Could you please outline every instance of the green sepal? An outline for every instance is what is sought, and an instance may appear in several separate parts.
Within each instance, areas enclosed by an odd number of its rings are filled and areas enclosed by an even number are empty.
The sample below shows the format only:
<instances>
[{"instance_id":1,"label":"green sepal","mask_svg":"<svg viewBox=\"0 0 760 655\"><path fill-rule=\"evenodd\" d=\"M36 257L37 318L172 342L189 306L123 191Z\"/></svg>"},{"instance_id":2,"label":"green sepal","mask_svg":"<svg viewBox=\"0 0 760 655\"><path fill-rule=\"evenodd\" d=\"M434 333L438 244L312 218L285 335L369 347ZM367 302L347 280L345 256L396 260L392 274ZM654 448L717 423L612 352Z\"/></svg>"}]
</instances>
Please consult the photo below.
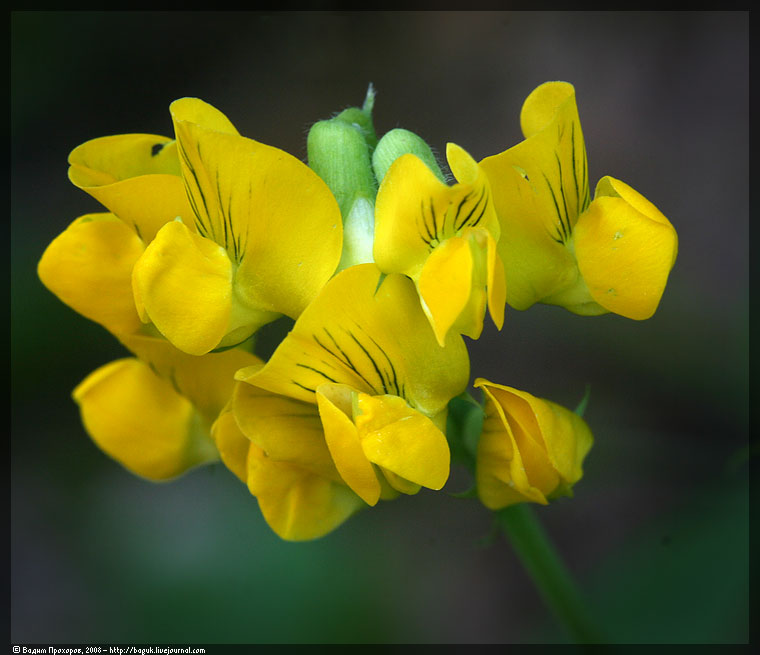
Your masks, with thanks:
<instances>
[{"instance_id":1,"label":"green sepal","mask_svg":"<svg viewBox=\"0 0 760 655\"><path fill-rule=\"evenodd\" d=\"M581 400L574 410L573 409L574 413L581 417L583 417L587 407L590 397L590 386L591 385L587 384L583 398Z\"/></svg>"},{"instance_id":2,"label":"green sepal","mask_svg":"<svg viewBox=\"0 0 760 655\"><path fill-rule=\"evenodd\" d=\"M370 82L362 108L354 107L347 108L338 114L334 119L350 124L362 134L371 156L378 143L372 117L372 112L374 105L375 91L373 86Z\"/></svg>"},{"instance_id":3,"label":"green sepal","mask_svg":"<svg viewBox=\"0 0 760 655\"><path fill-rule=\"evenodd\" d=\"M547 500L553 501L561 497L567 497L572 498L574 495L573 489L571 484L565 481L560 481L559 485L551 493L547 495Z\"/></svg>"}]
</instances>

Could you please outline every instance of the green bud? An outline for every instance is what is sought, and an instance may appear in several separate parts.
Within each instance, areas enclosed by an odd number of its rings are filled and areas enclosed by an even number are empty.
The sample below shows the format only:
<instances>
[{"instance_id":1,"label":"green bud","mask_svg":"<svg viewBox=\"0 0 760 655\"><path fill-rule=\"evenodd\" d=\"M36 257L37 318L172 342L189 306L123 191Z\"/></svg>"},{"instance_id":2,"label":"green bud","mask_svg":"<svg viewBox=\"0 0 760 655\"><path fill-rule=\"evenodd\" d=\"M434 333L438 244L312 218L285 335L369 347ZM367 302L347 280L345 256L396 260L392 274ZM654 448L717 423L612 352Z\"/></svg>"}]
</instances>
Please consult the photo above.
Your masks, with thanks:
<instances>
[{"instance_id":1,"label":"green bud","mask_svg":"<svg viewBox=\"0 0 760 655\"><path fill-rule=\"evenodd\" d=\"M318 121L310 130L307 142L308 165L323 179L333 193L338 203L344 220L348 217L357 197L365 198L373 203L376 193L376 183L371 166L369 150L362 132L349 123L338 119Z\"/></svg>"},{"instance_id":2,"label":"green bud","mask_svg":"<svg viewBox=\"0 0 760 655\"><path fill-rule=\"evenodd\" d=\"M378 143L372 156L372 164L377 182L381 183L387 171L395 160L402 155L409 153L413 154L420 158L441 181L445 183L445 178L430 147L422 138L410 131L400 128L396 128L385 134Z\"/></svg>"},{"instance_id":3,"label":"green bud","mask_svg":"<svg viewBox=\"0 0 760 655\"><path fill-rule=\"evenodd\" d=\"M374 206L377 188L371 162L371 156L377 140L371 117L374 100L374 88L370 85L362 108L353 107L345 110L333 118L316 123L309 132L307 146L309 166L324 180L337 200L343 220L343 249L338 271L353 265L373 261L374 219Z\"/></svg>"}]
</instances>

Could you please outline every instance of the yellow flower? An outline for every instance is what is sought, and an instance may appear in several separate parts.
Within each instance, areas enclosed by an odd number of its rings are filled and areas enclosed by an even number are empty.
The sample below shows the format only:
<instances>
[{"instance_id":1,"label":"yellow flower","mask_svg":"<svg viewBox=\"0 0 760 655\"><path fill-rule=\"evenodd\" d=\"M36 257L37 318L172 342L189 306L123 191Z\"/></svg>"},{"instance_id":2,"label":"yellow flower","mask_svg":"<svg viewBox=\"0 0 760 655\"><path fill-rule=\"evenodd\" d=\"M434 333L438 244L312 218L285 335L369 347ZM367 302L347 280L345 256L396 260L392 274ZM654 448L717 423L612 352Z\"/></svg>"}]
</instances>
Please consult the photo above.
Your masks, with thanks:
<instances>
[{"instance_id":1,"label":"yellow flower","mask_svg":"<svg viewBox=\"0 0 760 655\"><path fill-rule=\"evenodd\" d=\"M484 422L476 457L476 480L478 496L486 507L495 510L520 502L531 502L546 504L551 497L570 493L572 485L582 477L582 463L593 442L592 434L584 420L573 412L550 401L538 398L529 393L478 378L473 386L483 389L486 401Z\"/></svg>"},{"instance_id":2,"label":"yellow flower","mask_svg":"<svg viewBox=\"0 0 760 655\"><path fill-rule=\"evenodd\" d=\"M481 334L486 305L497 328L502 326L505 301L503 268L497 250L500 228L493 206L488 181L476 162L459 146L449 144L446 151L449 164L459 182L451 187L443 183L421 159L413 154L404 154L394 161L383 178L377 195L375 215L374 260L384 273L400 273L408 276L415 282L423 309L432 326L439 344L443 345L450 330L477 339Z\"/></svg>"},{"instance_id":3,"label":"yellow flower","mask_svg":"<svg viewBox=\"0 0 760 655\"><path fill-rule=\"evenodd\" d=\"M164 225L134 267L133 284L138 310L144 321L151 320L162 334L181 350L198 355L243 341L262 325L284 314L296 318L335 271L341 255L342 229L340 210L327 185L307 166L282 150L242 137L222 113L198 99L184 98L171 105L182 175L192 213Z\"/></svg>"},{"instance_id":4,"label":"yellow flower","mask_svg":"<svg viewBox=\"0 0 760 655\"><path fill-rule=\"evenodd\" d=\"M89 375L73 392L86 430L99 447L133 473L155 481L173 478L195 466L217 460L218 454L210 434L211 425L231 394L236 369L257 362L253 355L237 350L197 357L182 353L164 340L133 335L124 342L143 358L123 358L101 367Z\"/></svg>"},{"instance_id":5,"label":"yellow flower","mask_svg":"<svg viewBox=\"0 0 760 655\"><path fill-rule=\"evenodd\" d=\"M439 490L449 475L449 448L443 429L448 401L465 389L469 375L469 362L464 344L458 335L450 335L444 348L439 345L421 309L414 284L402 275L382 276L374 263L350 267L333 278L305 311L264 367L254 366L237 372L241 383L234 392L229 411L218 420L214 431L224 459L226 451L258 500L265 518L276 532L285 539L311 539L334 528L359 508L402 493L415 493L423 486ZM236 431L248 438L253 446L246 452Z\"/></svg>"},{"instance_id":6,"label":"yellow flower","mask_svg":"<svg viewBox=\"0 0 760 655\"><path fill-rule=\"evenodd\" d=\"M140 331L134 317L162 334L182 351L197 355L244 341L259 327L285 313L295 319L336 269L341 254L342 228L339 208L329 189L313 171L287 153L240 136L224 115L200 100L185 98L171 105L177 141L156 135L132 134L95 139L76 148L70 155L70 181L103 203L109 212L81 217L48 249L38 269L43 282L73 308L117 333ZM101 291L110 284L120 292L116 303ZM128 271L131 291L122 284ZM134 309L128 297L134 295Z\"/></svg>"},{"instance_id":7,"label":"yellow flower","mask_svg":"<svg viewBox=\"0 0 760 655\"><path fill-rule=\"evenodd\" d=\"M527 98L521 111L521 127L526 140L500 154L486 158L480 163L490 182L501 231L498 247L505 270L508 303L516 309L525 309L537 302L560 305L578 314L591 315L612 312L634 319L648 319L656 310L677 254L677 235L671 223L654 205L625 183L611 177L602 178L596 188L595 199L590 203L588 171L585 146L572 85L562 82L548 82L535 89Z\"/></svg>"}]
</instances>

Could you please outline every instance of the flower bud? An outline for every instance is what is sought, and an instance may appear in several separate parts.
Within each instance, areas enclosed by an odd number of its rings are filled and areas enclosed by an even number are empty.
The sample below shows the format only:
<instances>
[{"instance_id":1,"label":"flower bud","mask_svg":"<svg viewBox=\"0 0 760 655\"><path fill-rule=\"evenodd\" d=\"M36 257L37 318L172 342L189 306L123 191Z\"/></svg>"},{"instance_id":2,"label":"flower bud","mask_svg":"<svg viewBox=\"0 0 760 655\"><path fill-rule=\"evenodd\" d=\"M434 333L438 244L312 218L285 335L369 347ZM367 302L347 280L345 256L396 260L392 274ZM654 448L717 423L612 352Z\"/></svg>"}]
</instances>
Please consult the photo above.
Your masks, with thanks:
<instances>
[{"instance_id":1,"label":"flower bud","mask_svg":"<svg viewBox=\"0 0 760 655\"><path fill-rule=\"evenodd\" d=\"M377 185L371 165L371 152L377 142L371 117L371 111L374 92L371 86L362 109L354 107L345 110L332 119L317 122L309 132L307 146L309 165L326 183L338 202L343 220L343 249L338 271L353 265L372 262L372 251L374 232L374 207Z\"/></svg>"},{"instance_id":2,"label":"flower bud","mask_svg":"<svg viewBox=\"0 0 760 655\"><path fill-rule=\"evenodd\" d=\"M547 505L549 499L562 495L572 495L572 485L582 477L582 463L593 442L592 434L583 418L568 409L520 390L490 382L481 378L473 385L483 389L486 398L484 427L478 446L476 466L476 480L478 496L486 507L495 510L521 502L533 502Z\"/></svg>"},{"instance_id":3,"label":"flower bud","mask_svg":"<svg viewBox=\"0 0 760 655\"><path fill-rule=\"evenodd\" d=\"M380 184L388 170L395 160L405 154L410 153L415 155L425 163L441 182L446 183L445 178L430 147L422 138L410 131L400 128L395 128L384 135L378 143L372 156L372 164L378 184Z\"/></svg>"}]
</instances>

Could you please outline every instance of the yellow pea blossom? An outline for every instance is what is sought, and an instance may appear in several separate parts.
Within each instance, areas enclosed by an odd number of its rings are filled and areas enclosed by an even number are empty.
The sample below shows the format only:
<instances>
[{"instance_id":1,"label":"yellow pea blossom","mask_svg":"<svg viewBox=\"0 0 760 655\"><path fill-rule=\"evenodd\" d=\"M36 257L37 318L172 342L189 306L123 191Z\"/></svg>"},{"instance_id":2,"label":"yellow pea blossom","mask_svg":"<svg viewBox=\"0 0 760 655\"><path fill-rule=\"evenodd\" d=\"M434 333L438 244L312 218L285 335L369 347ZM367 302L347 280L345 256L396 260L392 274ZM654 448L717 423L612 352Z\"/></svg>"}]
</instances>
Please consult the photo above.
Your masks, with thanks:
<instances>
[{"instance_id":1,"label":"yellow pea blossom","mask_svg":"<svg viewBox=\"0 0 760 655\"><path fill-rule=\"evenodd\" d=\"M459 335L449 335L444 348L439 345L420 306L414 284L401 274L382 276L375 264L363 264L346 269L332 279L302 315L264 367L254 366L238 371L239 382L227 412L218 421L214 431L224 457L228 457L257 497L264 516L275 531L286 539L308 539L323 535L361 507L401 493L416 493L422 486L439 490L448 479L450 454L444 428L448 400L465 390L469 375L469 362L464 344ZM246 453L237 431L253 444Z\"/></svg>"},{"instance_id":2,"label":"yellow pea blossom","mask_svg":"<svg viewBox=\"0 0 760 655\"><path fill-rule=\"evenodd\" d=\"M547 504L549 498L570 493L572 487L582 476L582 463L593 442L592 434L584 420L573 412L553 402L536 397L524 391L478 378L474 386L483 390L486 399L484 423L477 450L476 465L476 481L478 496L486 507L495 510L520 502Z\"/></svg>"},{"instance_id":3,"label":"yellow pea blossom","mask_svg":"<svg viewBox=\"0 0 760 655\"><path fill-rule=\"evenodd\" d=\"M612 312L633 319L645 319L652 316L658 305L677 254L677 234L668 219L649 201L625 183L608 176L601 179L597 185L594 200L590 201L587 157L573 86L564 82L548 82L535 89L524 102L520 119L525 140L500 154L485 158L480 164L490 182L501 231L498 247L505 270L508 303L516 309L525 309L538 302L563 306L576 314L590 315Z\"/></svg>"},{"instance_id":4,"label":"yellow pea blossom","mask_svg":"<svg viewBox=\"0 0 760 655\"><path fill-rule=\"evenodd\" d=\"M242 342L262 325L284 314L295 318L337 268L342 246L341 213L328 187L307 166L282 150L242 137L222 113L199 99L185 98L171 104L176 140L150 134L129 134L91 140L73 150L69 158L70 180L102 203L110 212L81 217L48 249L38 270L44 283L66 303L115 332L136 332L139 327L122 281L128 269L137 318L153 333L157 330L182 351L197 355ZM101 293L93 292L117 276L121 303L112 303ZM100 272L105 279L91 288L81 287L82 278L97 280L98 259L103 262ZM107 268L105 260L118 264L116 269ZM89 269L79 269L84 260Z\"/></svg>"},{"instance_id":5,"label":"yellow pea blossom","mask_svg":"<svg viewBox=\"0 0 760 655\"><path fill-rule=\"evenodd\" d=\"M477 339L481 334L486 305L495 324L501 329L505 302L504 273L497 249L500 229L493 205L488 181L484 173L468 153L454 143L447 146L447 159L458 182L451 187L439 180L430 168L415 154L404 154L394 161L383 178L377 194L375 214L374 260L383 272L405 274L415 282L423 309L430 322L439 344L443 345L450 330Z\"/></svg>"},{"instance_id":6,"label":"yellow pea blossom","mask_svg":"<svg viewBox=\"0 0 760 655\"><path fill-rule=\"evenodd\" d=\"M333 195L323 181L303 163L281 150L241 136L224 114L201 100L186 97L171 104L182 178L192 212L162 226L137 263L133 273L133 287L139 314L144 321L151 321L167 339L184 352L197 355L240 343L261 326L284 314L296 318L335 271L341 255L342 231L340 211Z\"/></svg>"}]
</instances>

